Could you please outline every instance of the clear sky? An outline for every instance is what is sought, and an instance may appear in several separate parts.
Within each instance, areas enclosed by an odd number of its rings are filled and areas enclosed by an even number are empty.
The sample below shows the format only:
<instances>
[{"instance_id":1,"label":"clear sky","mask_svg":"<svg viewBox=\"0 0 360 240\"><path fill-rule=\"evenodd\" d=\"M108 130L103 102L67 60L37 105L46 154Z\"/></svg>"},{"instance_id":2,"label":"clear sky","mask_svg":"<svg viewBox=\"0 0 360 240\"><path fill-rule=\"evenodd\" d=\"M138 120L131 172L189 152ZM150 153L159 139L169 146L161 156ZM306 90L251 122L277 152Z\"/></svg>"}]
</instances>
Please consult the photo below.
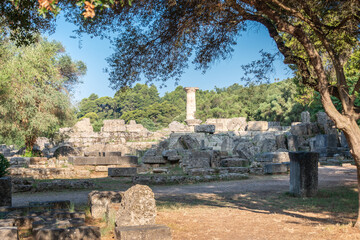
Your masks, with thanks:
<instances>
[{"instance_id":1,"label":"clear sky","mask_svg":"<svg viewBox=\"0 0 360 240\"><path fill-rule=\"evenodd\" d=\"M235 83L244 84L240 81L243 74L241 66L255 60L260 58L259 50L263 49L273 53L278 51L275 44L264 27L254 27L245 32L239 39L232 57L228 59L214 63L210 69L204 74L200 71L195 71L194 66L190 66L183 75L178 84L186 87L198 87L203 90L213 90L215 86L220 88L229 86ZM54 34L50 35L48 38L60 41L64 46L68 54L75 60L82 60L87 66L87 74L83 78L83 83L78 86L74 95L75 101L79 101L83 98L87 97L92 93L96 93L99 97L106 96L113 97L115 91L109 87L108 75L102 70L108 66L105 59L113 53L112 47L107 39L94 38L84 35L81 40L72 38L75 34L72 31L77 28L70 23L66 23L60 15L57 21L57 28ZM275 71L270 77L272 80L277 78L281 80L292 76L291 72L287 66L283 64L279 59L275 64ZM166 92L173 91L176 87L173 81L169 81L166 88L159 89L160 83L155 83L159 90L161 96Z\"/></svg>"}]
</instances>

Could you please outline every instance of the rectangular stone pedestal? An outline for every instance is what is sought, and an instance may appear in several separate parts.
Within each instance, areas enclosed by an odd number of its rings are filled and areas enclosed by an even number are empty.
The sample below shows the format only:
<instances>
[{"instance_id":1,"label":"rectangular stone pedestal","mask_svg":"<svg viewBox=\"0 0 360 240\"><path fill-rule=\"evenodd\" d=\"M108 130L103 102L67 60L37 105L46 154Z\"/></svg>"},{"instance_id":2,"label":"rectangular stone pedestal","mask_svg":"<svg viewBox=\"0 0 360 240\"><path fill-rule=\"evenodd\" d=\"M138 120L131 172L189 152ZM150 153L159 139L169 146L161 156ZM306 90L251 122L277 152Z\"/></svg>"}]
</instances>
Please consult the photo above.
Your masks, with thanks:
<instances>
[{"instance_id":1,"label":"rectangular stone pedestal","mask_svg":"<svg viewBox=\"0 0 360 240\"><path fill-rule=\"evenodd\" d=\"M294 195L300 197L312 197L316 195L318 188L318 167L319 153L315 152L289 152L290 160L290 193Z\"/></svg>"},{"instance_id":2,"label":"rectangular stone pedestal","mask_svg":"<svg viewBox=\"0 0 360 240\"><path fill-rule=\"evenodd\" d=\"M131 177L136 175L137 173L137 168L133 167L135 168L108 168L108 176L111 177Z\"/></svg>"},{"instance_id":3,"label":"rectangular stone pedestal","mask_svg":"<svg viewBox=\"0 0 360 240\"><path fill-rule=\"evenodd\" d=\"M116 227L115 230L116 239L119 240L140 240L138 239L145 240L172 240L170 228L164 225L143 225L141 226L130 226Z\"/></svg>"}]
</instances>

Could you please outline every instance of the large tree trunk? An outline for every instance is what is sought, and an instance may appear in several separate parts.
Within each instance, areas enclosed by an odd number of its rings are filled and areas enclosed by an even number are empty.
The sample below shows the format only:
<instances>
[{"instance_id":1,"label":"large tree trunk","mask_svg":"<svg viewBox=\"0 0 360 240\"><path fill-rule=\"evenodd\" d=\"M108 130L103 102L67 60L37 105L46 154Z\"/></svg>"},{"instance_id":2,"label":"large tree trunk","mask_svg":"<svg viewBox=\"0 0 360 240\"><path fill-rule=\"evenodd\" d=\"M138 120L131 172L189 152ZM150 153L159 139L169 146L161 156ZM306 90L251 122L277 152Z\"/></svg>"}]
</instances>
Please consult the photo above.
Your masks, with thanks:
<instances>
[{"instance_id":1,"label":"large tree trunk","mask_svg":"<svg viewBox=\"0 0 360 240\"><path fill-rule=\"evenodd\" d=\"M357 177L358 183L357 181L358 190L358 194L359 198L358 199L359 205L360 207L360 129L355 120L350 120L349 123L343 130L350 148L350 151L352 155L356 165L357 169ZM355 224L355 227L360 228L360 208L359 206L358 208L358 215L357 220Z\"/></svg>"}]
</instances>

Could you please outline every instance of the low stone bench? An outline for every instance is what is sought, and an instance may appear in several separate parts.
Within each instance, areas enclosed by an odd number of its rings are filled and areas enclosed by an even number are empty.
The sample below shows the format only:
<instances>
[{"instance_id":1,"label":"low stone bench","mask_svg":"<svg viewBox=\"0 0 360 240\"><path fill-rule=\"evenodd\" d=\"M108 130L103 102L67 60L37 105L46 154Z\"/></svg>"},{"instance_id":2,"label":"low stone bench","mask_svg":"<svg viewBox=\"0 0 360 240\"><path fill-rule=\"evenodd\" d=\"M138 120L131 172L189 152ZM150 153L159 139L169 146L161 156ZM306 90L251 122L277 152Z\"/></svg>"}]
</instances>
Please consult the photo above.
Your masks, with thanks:
<instances>
[{"instance_id":1,"label":"low stone bench","mask_svg":"<svg viewBox=\"0 0 360 240\"><path fill-rule=\"evenodd\" d=\"M115 230L115 235L117 240L130 240L134 239L149 240L171 240L172 238L171 236L171 232L170 228L164 225L143 225L141 226L126 226L116 227Z\"/></svg>"},{"instance_id":2,"label":"low stone bench","mask_svg":"<svg viewBox=\"0 0 360 240\"><path fill-rule=\"evenodd\" d=\"M220 166L223 167L247 167L249 165L249 161L245 159L239 158L226 158L222 160L221 159Z\"/></svg>"},{"instance_id":3,"label":"low stone bench","mask_svg":"<svg viewBox=\"0 0 360 240\"><path fill-rule=\"evenodd\" d=\"M137 173L137 168L133 167L134 168L108 168L108 176L111 177L132 177L136 175Z\"/></svg>"},{"instance_id":4,"label":"low stone bench","mask_svg":"<svg viewBox=\"0 0 360 240\"><path fill-rule=\"evenodd\" d=\"M18 238L18 231L17 227L0 227L0 239L3 240L17 240Z\"/></svg>"}]
</instances>

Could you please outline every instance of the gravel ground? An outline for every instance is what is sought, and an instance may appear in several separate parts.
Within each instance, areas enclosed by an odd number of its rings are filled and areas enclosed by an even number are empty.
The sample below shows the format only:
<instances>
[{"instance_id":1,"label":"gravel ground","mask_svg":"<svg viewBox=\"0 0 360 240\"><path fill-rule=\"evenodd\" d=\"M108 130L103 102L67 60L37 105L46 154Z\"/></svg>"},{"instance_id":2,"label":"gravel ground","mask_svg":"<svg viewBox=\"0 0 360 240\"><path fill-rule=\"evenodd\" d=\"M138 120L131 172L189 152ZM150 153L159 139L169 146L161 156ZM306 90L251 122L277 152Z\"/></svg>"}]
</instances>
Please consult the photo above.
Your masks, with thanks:
<instances>
[{"instance_id":1,"label":"gravel ground","mask_svg":"<svg viewBox=\"0 0 360 240\"><path fill-rule=\"evenodd\" d=\"M253 192L284 192L289 190L289 175L271 175L269 176L252 176L248 179L244 180L220 182L213 182L187 185L155 186L151 187L157 197L171 196L185 194L201 194L205 193L212 194ZM25 205L29 202L38 201L70 200L76 204L82 204L87 202L87 195L92 190L78 190L80 191L58 192L49 192L17 193L13 194L13 206L18 206ZM356 184L356 168L353 166L342 167L332 166L327 166L323 167L319 167L319 188L323 188L346 185Z\"/></svg>"}]
</instances>

